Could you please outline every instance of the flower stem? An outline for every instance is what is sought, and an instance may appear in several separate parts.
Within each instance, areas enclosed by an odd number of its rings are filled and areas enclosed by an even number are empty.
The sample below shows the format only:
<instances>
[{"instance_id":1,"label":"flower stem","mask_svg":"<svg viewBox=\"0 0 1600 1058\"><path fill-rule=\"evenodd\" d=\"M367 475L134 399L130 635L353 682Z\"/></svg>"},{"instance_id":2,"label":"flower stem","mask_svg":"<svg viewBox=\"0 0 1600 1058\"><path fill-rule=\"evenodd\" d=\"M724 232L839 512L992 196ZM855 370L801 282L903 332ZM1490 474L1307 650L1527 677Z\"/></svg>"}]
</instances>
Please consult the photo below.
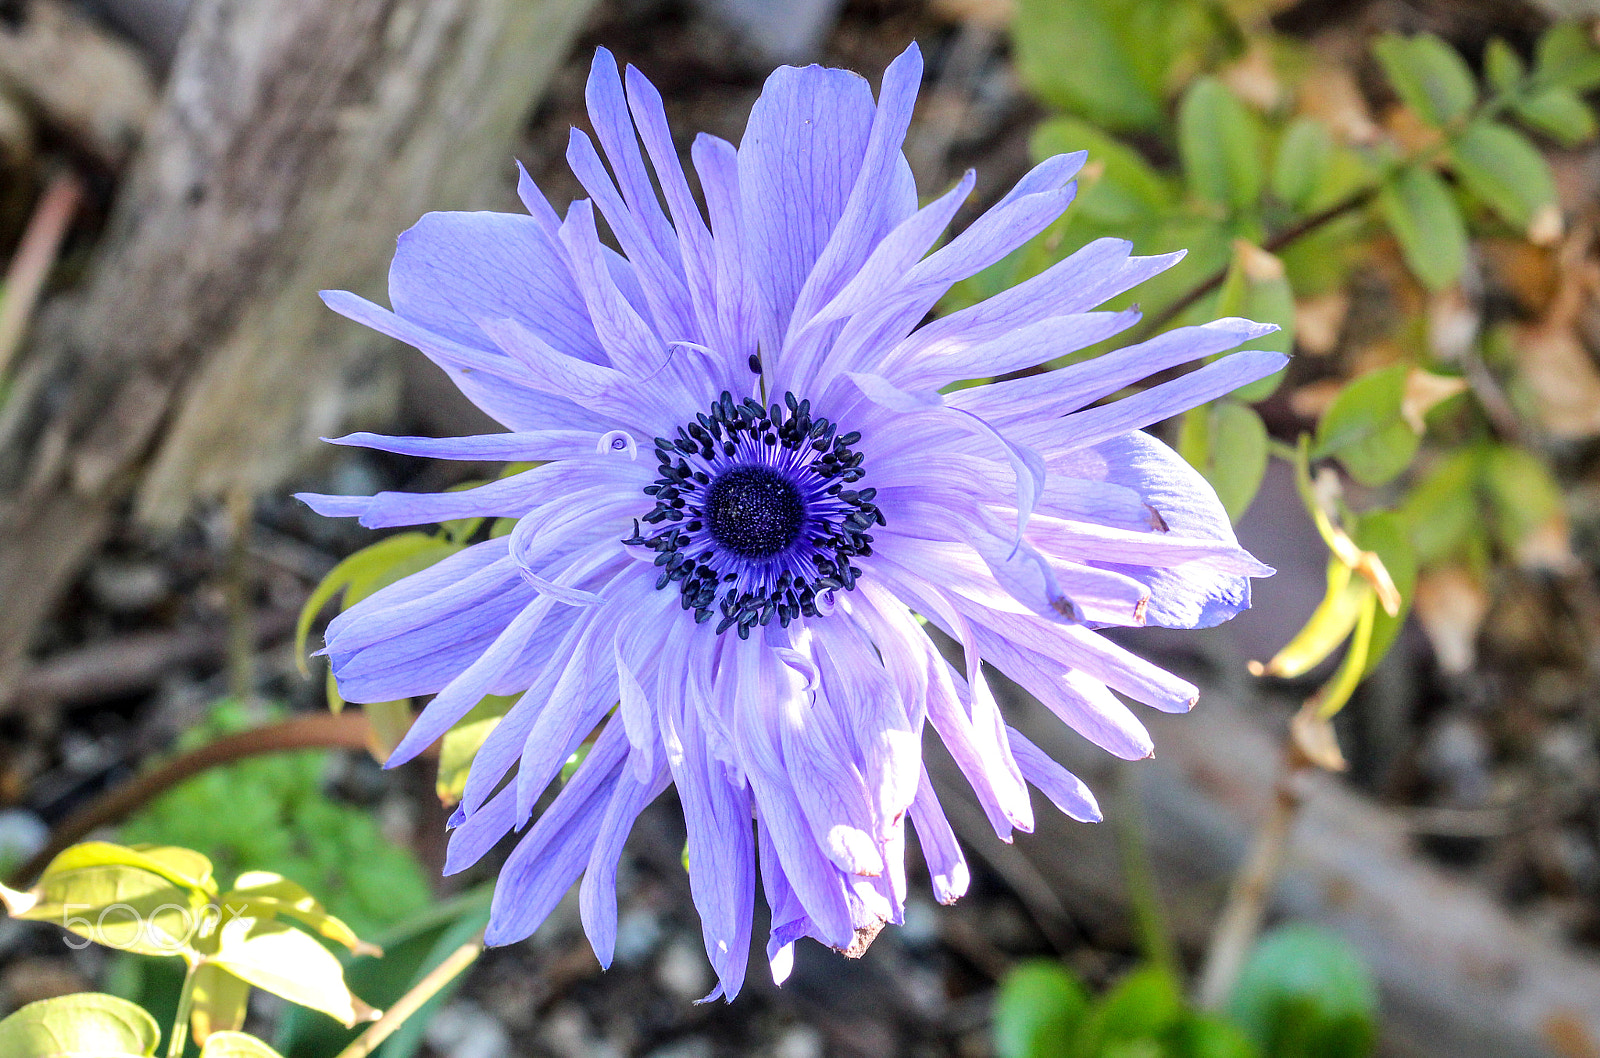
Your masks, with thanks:
<instances>
[{"instance_id":1,"label":"flower stem","mask_svg":"<svg viewBox=\"0 0 1600 1058\"><path fill-rule=\"evenodd\" d=\"M472 964L482 952L484 932L480 930L474 937L459 947L419 981L375 1022L338 1054L337 1058L366 1058L410 1017Z\"/></svg>"},{"instance_id":2,"label":"flower stem","mask_svg":"<svg viewBox=\"0 0 1600 1058\"><path fill-rule=\"evenodd\" d=\"M172 1028L169 1035L168 1058L182 1058L187 1043L189 1023L200 962L186 960L186 973L179 998Z\"/></svg>"}]
</instances>

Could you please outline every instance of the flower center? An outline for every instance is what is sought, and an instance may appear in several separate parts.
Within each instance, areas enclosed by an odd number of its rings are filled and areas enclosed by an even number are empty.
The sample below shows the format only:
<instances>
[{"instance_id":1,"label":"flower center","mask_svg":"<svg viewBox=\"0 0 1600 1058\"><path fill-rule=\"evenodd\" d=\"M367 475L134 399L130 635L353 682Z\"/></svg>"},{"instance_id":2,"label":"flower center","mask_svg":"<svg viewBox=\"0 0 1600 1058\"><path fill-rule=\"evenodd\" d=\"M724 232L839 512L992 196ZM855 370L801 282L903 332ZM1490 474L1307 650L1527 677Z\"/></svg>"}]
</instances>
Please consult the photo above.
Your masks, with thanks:
<instances>
[{"instance_id":1,"label":"flower center","mask_svg":"<svg viewBox=\"0 0 1600 1058\"><path fill-rule=\"evenodd\" d=\"M806 511L798 489L778 471L762 465L742 465L728 469L714 479L705 491L704 513L711 537L727 551L747 558L760 559L777 554L792 545L800 531Z\"/></svg>"},{"instance_id":2,"label":"flower center","mask_svg":"<svg viewBox=\"0 0 1600 1058\"><path fill-rule=\"evenodd\" d=\"M845 487L863 478L862 455L851 448L861 439L858 433L838 434L836 424L811 416L809 403L786 393L785 404L765 407L750 397L738 404L726 391L708 411L678 430L677 439L655 438L660 477L643 491L657 500L655 508L638 521L661 527L647 535L636 520L634 534L623 542L657 551L658 590L677 582L683 607L700 623L720 612L717 634L734 627L744 639L753 627L777 621L785 627L798 616L814 617L837 589L851 590L862 571L849 560L872 554L870 528L885 521L873 503L875 489L852 490Z\"/></svg>"}]
</instances>

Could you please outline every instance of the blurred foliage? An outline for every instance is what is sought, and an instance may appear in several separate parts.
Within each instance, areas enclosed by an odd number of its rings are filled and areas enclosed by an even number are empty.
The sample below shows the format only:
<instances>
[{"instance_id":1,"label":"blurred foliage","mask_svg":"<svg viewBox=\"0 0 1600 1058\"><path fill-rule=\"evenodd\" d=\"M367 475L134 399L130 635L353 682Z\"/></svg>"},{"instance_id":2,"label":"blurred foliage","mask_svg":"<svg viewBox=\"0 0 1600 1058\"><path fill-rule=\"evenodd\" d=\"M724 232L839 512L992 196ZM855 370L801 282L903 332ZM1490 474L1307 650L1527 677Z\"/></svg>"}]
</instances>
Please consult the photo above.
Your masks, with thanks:
<instances>
[{"instance_id":1,"label":"blurred foliage","mask_svg":"<svg viewBox=\"0 0 1600 1058\"><path fill-rule=\"evenodd\" d=\"M1201 1012L1186 1002L1174 977L1152 966L1135 969L1096 1000L1062 964L1040 960L1018 965L1001 983L994 1006L993 1029L997 1058L1366 1058L1376 1042L1377 991L1360 960L1337 938L1309 927L1291 926L1268 935L1253 951L1222 1013Z\"/></svg>"},{"instance_id":2,"label":"blurred foliage","mask_svg":"<svg viewBox=\"0 0 1600 1058\"><path fill-rule=\"evenodd\" d=\"M1600 85L1600 53L1590 29L1576 23L1554 24L1525 55L1504 40L1489 40L1479 72L1447 42L1428 34L1384 34L1371 42L1370 58L1396 102L1374 118L1350 70L1334 68L1307 43L1274 31L1255 5L1207 0L1020 0L1011 36L1025 86L1053 111L1033 135L1035 157L1088 149L1076 203L1048 232L952 292L945 309L961 308L1040 272L1095 238L1125 238L1142 255L1187 249L1185 260L1113 304L1143 303L1142 339L1164 326L1238 315L1280 325L1252 348L1298 349L1297 321L1316 297L1338 297L1355 270L1396 255L1416 292L1395 299L1407 310L1375 356L1363 356L1334 395L1315 403L1316 427L1299 447L1271 439L1260 411L1272 400L1280 424L1299 396L1275 394L1282 378L1266 379L1182 418L1175 446L1212 484L1235 520L1250 506L1272 454L1294 464L1303 499L1331 553L1327 596L1307 627L1259 673L1303 677L1344 647L1345 661L1308 704L1296 730L1314 735L1320 764L1343 766L1326 724L1391 645L1420 576L1463 570L1485 586L1496 563L1558 561L1566 546L1565 508L1547 459L1501 410L1485 406L1472 371L1484 362L1514 372L1516 358L1492 347L1504 333L1472 334L1461 349L1429 337L1459 295L1477 237L1519 242L1546 252L1563 237L1555 182L1538 141L1572 147L1596 136L1597 119L1582 95ZM1323 334L1314 352L1328 353L1339 336Z\"/></svg>"},{"instance_id":3,"label":"blurred foliage","mask_svg":"<svg viewBox=\"0 0 1600 1058\"><path fill-rule=\"evenodd\" d=\"M322 789L328 753L312 750L262 756L214 768L182 783L134 815L121 829L125 841L171 844L197 849L227 872L266 870L303 880L325 898L332 912L362 933L374 932L404 919L429 904L430 890L412 854L387 840L370 810L333 801ZM199 745L219 735L246 729L259 719L235 702L226 701L217 704L206 722L187 734L181 746Z\"/></svg>"}]
</instances>

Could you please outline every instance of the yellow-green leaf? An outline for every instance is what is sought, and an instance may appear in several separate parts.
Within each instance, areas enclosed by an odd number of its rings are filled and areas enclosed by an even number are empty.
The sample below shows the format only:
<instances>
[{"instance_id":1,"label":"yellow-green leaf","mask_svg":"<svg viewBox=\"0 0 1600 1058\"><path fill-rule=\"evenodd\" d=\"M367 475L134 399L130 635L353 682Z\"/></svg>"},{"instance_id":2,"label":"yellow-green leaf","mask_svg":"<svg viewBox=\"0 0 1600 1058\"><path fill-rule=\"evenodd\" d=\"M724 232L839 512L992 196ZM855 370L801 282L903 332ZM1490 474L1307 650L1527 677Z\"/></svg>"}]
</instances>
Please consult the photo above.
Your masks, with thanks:
<instances>
[{"instance_id":1,"label":"yellow-green leaf","mask_svg":"<svg viewBox=\"0 0 1600 1058\"><path fill-rule=\"evenodd\" d=\"M220 899L225 913L258 919L287 918L302 925L357 954L381 954L380 949L361 940L346 923L329 913L317 899L301 885L270 872L254 871L240 875L233 888Z\"/></svg>"},{"instance_id":2,"label":"yellow-green leaf","mask_svg":"<svg viewBox=\"0 0 1600 1058\"><path fill-rule=\"evenodd\" d=\"M154 1054L160 1040L160 1030L154 1019L139 1006L118 997L95 993L81 993L32 1002L0 1021L0 1054L7 1058L146 1058Z\"/></svg>"},{"instance_id":3,"label":"yellow-green leaf","mask_svg":"<svg viewBox=\"0 0 1600 1058\"><path fill-rule=\"evenodd\" d=\"M310 674L305 662L305 646L313 620L330 601L342 592L347 607L409 574L425 569L458 550L458 546L447 540L424 532L405 532L388 537L345 558L324 577L302 607L296 624L294 653L303 674Z\"/></svg>"},{"instance_id":4,"label":"yellow-green leaf","mask_svg":"<svg viewBox=\"0 0 1600 1058\"><path fill-rule=\"evenodd\" d=\"M219 949L208 961L254 985L297 1004L328 1014L349 1027L375 1017L379 1014L354 995L347 987L340 962L311 936L277 921L255 921L241 918L224 923Z\"/></svg>"},{"instance_id":5,"label":"yellow-green leaf","mask_svg":"<svg viewBox=\"0 0 1600 1058\"><path fill-rule=\"evenodd\" d=\"M102 842L88 842L67 849L53 860L32 890L22 896L9 891L5 901L14 917L52 922L80 936L108 947L150 955L177 955L192 951L195 940L216 925L217 912L210 904L210 862L192 851L159 847L140 850Z\"/></svg>"},{"instance_id":6,"label":"yellow-green leaf","mask_svg":"<svg viewBox=\"0 0 1600 1058\"><path fill-rule=\"evenodd\" d=\"M249 987L247 983L223 969L211 963L203 963L194 969L193 993L190 1024L192 1037L198 1043L205 1043L213 1034L238 1030L243 1025L247 1011Z\"/></svg>"},{"instance_id":7,"label":"yellow-green leaf","mask_svg":"<svg viewBox=\"0 0 1600 1058\"><path fill-rule=\"evenodd\" d=\"M1566 88L1551 88L1526 97L1519 97L1513 101L1513 110L1522 121L1570 147L1586 142L1595 136L1597 128L1594 112L1575 92Z\"/></svg>"},{"instance_id":8,"label":"yellow-green leaf","mask_svg":"<svg viewBox=\"0 0 1600 1058\"><path fill-rule=\"evenodd\" d=\"M443 736L435 790L445 806L453 806L461 800L473 759L487 737L517 699L513 697L490 695L480 702Z\"/></svg>"},{"instance_id":9,"label":"yellow-green leaf","mask_svg":"<svg viewBox=\"0 0 1600 1058\"><path fill-rule=\"evenodd\" d=\"M1535 82L1541 87L1562 87L1581 92L1600 86L1600 54L1584 24L1576 21L1555 23L1537 42L1534 69Z\"/></svg>"},{"instance_id":10,"label":"yellow-green leaf","mask_svg":"<svg viewBox=\"0 0 1600 1058\"><path fill-rule=\"evenodd\" d=\"M1373 588L1366 580L1354 576L1350 567L1332 558L1327 567L1325 596L1302 629L1267 664L1251 663L1250 668L1253 675L1297 678L1321 664L1352 632L1364 606L1373 594Z\"/></svg>"},{"instance_id":11,"label":"yellow-green leaf","mask_svg":"<svg viewBox=\"0 0 1600 1058\"><path fill-rule=\"evenodd\" d=\"M243 1033L230 1031L215 1033L208 1038L200 1053L200 1058L281 1058L279 1053L255 1037Z\"/></svg>"}]
</instances>

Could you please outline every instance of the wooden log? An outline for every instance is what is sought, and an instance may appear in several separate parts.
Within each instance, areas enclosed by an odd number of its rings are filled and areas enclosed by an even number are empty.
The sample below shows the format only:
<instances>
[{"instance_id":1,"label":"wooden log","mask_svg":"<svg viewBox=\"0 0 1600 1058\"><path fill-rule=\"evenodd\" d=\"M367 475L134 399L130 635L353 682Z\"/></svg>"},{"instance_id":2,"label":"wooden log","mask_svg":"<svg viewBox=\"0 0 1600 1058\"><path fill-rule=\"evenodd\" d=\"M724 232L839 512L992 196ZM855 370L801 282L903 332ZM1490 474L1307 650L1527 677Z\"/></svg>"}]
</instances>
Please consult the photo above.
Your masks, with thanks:
<instances>
[{"instance_id":1,"label":"wooden log","mask_svg":"<svg viewBox=\"0 0 1600 1058\"><path fill-rule=\"evenodd\" d=\"M1372 969L1382 989L1385 1053L1450 1058L1509 1058L1600 1053L1600 963L1508 910L1469 879L1448 874L1414 852L1403 818L1358 794L1335 776L1312 776L1272 907L1275 914L1325 925L1349 939ZM1281 725L1246 707L1249 691L1238 687L1204 696L1190 716L1145 715L1157 748L1154 760L1121 766L1070 733L1049 712L1008 686L1005 706L1015 726L1074 770L1102 795L1109 822L1096 826L1075 825L1036 799L1038 827L1009 847L998 844L970 796L946 798L967 851L983 857L1005 877L1018 876L1025 893L1047 887L1049 901L1030 901L1035 916L1049 919L1052 901L1089 926L1102 926L1126 904L1114 826L1116 767L1130 767L1144 807L1143 823L1162 902L1179 940L1191 953L1203 948L1254 828L1268 813L1281 761ZM929 768L941 790L964 790L964 780L946 757L934 755Z\"/></svg>"},{"instance_id":2,"label":"wooden log","mask_svg":"<svg viewBox=\"0 0 1600 1058\"><path fill-rule=\"evenodd\" d=\"M197 0L161 105L122 189L84 289L42 319L0 417L0 651L0 701L7 698L34 631L127 500L146 521L169 526L198 498L277 485L316 434L338 426L341 373L375 344L371 336L324 309L315 291L340 286L379 298L395 236L426 210L483 206L505 187L517 133L594 0Z\"/></svg>"}]
</instances>

